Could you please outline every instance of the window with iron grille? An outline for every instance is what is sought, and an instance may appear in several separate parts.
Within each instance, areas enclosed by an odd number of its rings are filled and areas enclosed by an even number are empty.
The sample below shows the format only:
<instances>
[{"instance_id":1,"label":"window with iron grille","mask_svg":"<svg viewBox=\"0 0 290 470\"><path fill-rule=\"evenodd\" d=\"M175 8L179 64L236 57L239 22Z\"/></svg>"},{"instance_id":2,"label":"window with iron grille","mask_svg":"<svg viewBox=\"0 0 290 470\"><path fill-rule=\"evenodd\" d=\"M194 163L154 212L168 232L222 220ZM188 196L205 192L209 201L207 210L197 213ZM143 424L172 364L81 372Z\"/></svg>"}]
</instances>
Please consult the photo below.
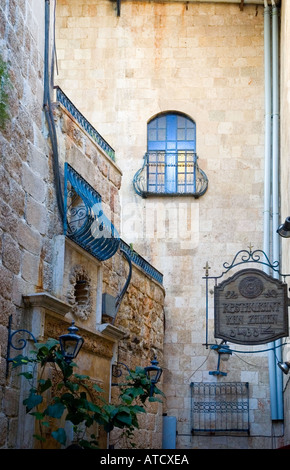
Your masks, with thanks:
<instances>
[{"instance_id":1,"label":"window with iron grille","mask_svg":"<svg viewBox=\"0 0 290 470\"><path fill-rule=\"evenodd\" d=\"M249 434L249 384L246 382L221 382L217 383L205 382L191 382L191 412L192 434L228 434L239 433Z\"/></svg>"},{"instance_id":2,"label":"window with iron grille","mask_svg":"<svg viewBox=\"0 0 290 470\"><path fill-rule=\"evenodd\" d=\"M148 131L147 135L148 141L147 150L148 154L147 169L147 178L148 192L167 193L183 193L188 192L193 193L195 190L195 178L194 178L196 158L196 127L194 121L187 117L182 115L171 113L157 117L148 123Z\"/></svg>"},{"instance_id":3,"label":"window with iron grille","mask_svg":"<svg viewBox=\"0 0 290 470\"><path fill-rule=\"evenodd\" d=\"M169 112L160 114L148 122L147 128L147 151L144 157L144 166L135 174L133 182L135 190L138 194L144 197L152 195L190 195L198 197L205 193L208 183L206 175L198 166L197 161L198 157L196 153L196 125L194 121L185 114Z\"/></svg>"}]
</instances>

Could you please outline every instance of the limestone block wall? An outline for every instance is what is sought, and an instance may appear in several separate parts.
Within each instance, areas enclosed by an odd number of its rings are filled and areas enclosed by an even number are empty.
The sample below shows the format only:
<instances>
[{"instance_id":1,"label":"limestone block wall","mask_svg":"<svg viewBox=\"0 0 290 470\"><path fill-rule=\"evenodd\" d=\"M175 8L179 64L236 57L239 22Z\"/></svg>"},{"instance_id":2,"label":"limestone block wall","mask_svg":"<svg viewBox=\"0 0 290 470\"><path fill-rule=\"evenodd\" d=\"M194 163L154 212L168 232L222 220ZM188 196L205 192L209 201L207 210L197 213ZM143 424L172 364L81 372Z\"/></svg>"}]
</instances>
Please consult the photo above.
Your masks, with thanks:
<instances>
[{"instance_id":1,"label":"limestone block wall","mask_svg":"<svg viewBox=\"0 0 290 470\"><path fill-rule=\"evenodd\" d=\"M256 249L263 249L263 169L264 147L264 92L263 5L245 5L242 11L237 4L187 2L122 1L121 16L117 18L114 1L59 0L57 11L57 47L59 62L58 82L116 150L117 163L123 173L121 192L122 205L121 234L142 255L152 262L163 274L166 291L165 312L166 323L164 357L164 387L167 398L165 412L177 418L177 447L271 447L272 424L270 417L269 378L264 366L268 354L251 355L244 361L234 354L226 366L227 375L225 381L250 381L250 437L229 436L212 438L191 436L191 408L190 381L222 381L208 374L216 368L217 356L205 348L205 299L204 266L209 261L211 275L220 275L224 261L230 262L238 251L252 246ZM200 166L209 179L208 191L199 199L183 198L143 199L135 194L132 183L136 171L141 168L147 147L147 122L158 113L168 111L183 112L196 122L196 143ZM209 342L215 342L213 334L213 289L209 296ZM282 436L280 428L276 435Z\"/></svg>"},{"instance_id":2,"label":"limestone block wall","mask_svg":"<svg viewBox=\"0 0 290 470\"><path fill-rule=\"evenodd\" d=\"M8 119L5 128L0 130L0 290L0 339L1 351L0 374L0 448L16 447L17 430L19 407L19 382L15 373L6 379L5 370L6 366L7 328L9 315L13 316L12 328L16 329L22 324L23 294L49 288L50 278L51 248L56 210L52 182L52 168L48 157L49 149L43 130L42 104L43 100L44 2L4 0L0 6L0 55L7 65L11 83L9 91Z\"/></svg>"}]
</instances>

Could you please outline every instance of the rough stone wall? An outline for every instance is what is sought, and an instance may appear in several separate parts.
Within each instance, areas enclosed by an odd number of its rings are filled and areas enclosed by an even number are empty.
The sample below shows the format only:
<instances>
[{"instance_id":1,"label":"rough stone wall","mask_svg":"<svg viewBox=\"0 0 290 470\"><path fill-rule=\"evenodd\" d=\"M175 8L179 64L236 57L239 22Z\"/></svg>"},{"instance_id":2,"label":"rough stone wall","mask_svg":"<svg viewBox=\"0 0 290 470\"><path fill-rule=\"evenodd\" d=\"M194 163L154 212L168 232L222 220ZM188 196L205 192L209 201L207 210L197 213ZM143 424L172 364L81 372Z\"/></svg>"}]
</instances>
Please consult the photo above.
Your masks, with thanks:
<instances>
[{"instance_id":1,"label":"rough stone wall","mask_svg":"<svg viewBox=\"0 0 290 470\"><path fill-rule=\"evenodd\" d=\"M190 414L190 381L221 381L209 375L209 371L216 369L217 355L205 349L205 284L203 279L205 263L209 261L211 275L220 275L224 261L230 263L237 252L252 245L256 249L263 249L263 183L264 125L263 5L247 5L241 10L239 4L184 2L126 1L121 4L121 16L117 17L114 3L107 0L95 1L60 0L57 11L57 46L60 72L57 80L93 123L97 122L101 133L115 147L118 164L123 172L121 192L122 200L121 234L164 274L166 331L164 352L166 411L177 418L177 447L255 447L272 446L268 371L263 368L268 354L247 356L247 363L233 354L225 369L228 374L224 381L250 381L250 417L251 437L192 438ZM209 179L208 192L198 200L187 198L140 199L134 192L132 183L135 172L141 168L147 144L147 122L158 113L166 111L183 112L195 120L197 128L197 151L200 166ZM209 342L214 342L213 293L212 287L209 294Z\"/></svg>"},{"instance_id":2,"label":"rough stone wall","mask_svg":"<svg viewBox=\"0 0 290 470\"><path fill-rule=\"evenodd\" d=\"M43 97L44 3L33 0L25 1L5 0L0 3L0 49L2 58L7 64L12 86L9 90L9 116L5 129L0 131L0 245L1 249L0 270L0 324L1 352L0 375L0 447L16 447L17 423L19 394L17 377L13 373L6 381L5 377L8 317L13 314L13 328L20 327L22 314L22 294L41 289L49 289L49 268L51 261L51 248L50 243L53 235L54 219L57 213L53 196L53 189L50 184L52 172L48 157L48 146L43 130L42 102Z\"/></svg>"},{"instance_id":3,"label":"rough stone wall","mask_svg":"<svg viewBox=\"0 0 290 470\"><path fill-rule=\"evenodd\" d=\"M164 288L159 284L146 275L137 267L133 266L132 278L127 292L124 297L114 324L127 334L119 341L118 354L118 361L127 365L130 369L134 369L138 366L145 367L149 365L152 359L156 356L160 366L163 367L164 363L163 351L164 331L164 299L165 295ZM163 405L157 402L155 403L147 403L146 408L146 414L139 415L139 430L135 433L133 441L137 448L146 449L158 449L162 448L162 417ZM113 432L110 437L111 443L117 448L123 448L130 447L127 441L122 440L118 440L118 432ZM112 399L114 400L118 394L117 387L112 387ZM157 386L163 391L163 375ZM127 370L121 367L123 377L128 375ZM122 376L119 380L113 378L112 382L122 380ZM125 268L116 270L119 274ZM124 266L124 258L122 262Z\"/></svg>"}]
</instances>

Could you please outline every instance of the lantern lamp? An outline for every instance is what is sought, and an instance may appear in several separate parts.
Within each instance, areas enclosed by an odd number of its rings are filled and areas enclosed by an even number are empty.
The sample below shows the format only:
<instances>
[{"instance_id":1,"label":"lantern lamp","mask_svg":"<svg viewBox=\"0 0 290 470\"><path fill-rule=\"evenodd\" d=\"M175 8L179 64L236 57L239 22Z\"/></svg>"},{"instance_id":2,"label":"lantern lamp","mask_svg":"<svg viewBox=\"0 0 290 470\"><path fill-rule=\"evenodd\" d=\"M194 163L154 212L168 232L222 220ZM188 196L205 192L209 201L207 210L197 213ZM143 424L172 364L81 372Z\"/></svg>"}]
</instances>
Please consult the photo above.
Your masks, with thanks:
<instances>
[{"instance_id":1,"label":"lantern lamp","mask_svg":"<svg viewBox=\"0 0 290 470\"><path fill-rule=\"evenodd\" d=\"M290 217L288 217L284 220L286 221L278 227L277 232L281 237L285 238L289 238L290 236Z\"/></svg>"},{"instance_id":2,"label":"lantern lamp","mask_svg":"<svg viewBox=\"0 0 290 470\"><path fill-rule=\"evenodd\" d=\"M162 372L162 367L161 369L158 365L158 362L155 355L155 357L151 362L151 366L148 366L144 368L146 373L147 378L149 379L151 383L150 396L152 396L155 384L159 382Z\"/></svg>"},{"instance_id":3,"label":"lantern lamp","mask_svg":"<svg viewBox=\"0 0 290 470\"><path fill-rule=\"evenodd\" d=\"M59 338L61 353L68 364L70 364L73 359L77 356L84 342L84 339L76 333L78 329L75 325L75 321L72 321L72 325L68 329L69 333L60 336Z\"/></svg>"},{"instance_id":4,"label":"lantern lamp","mask_svg":"<svg viewBox=\"0 0 290 470\"><path fill-rule=\"evenodd\" d=\"M283 362L285 363L278 362L278 366L283 372L283 373L287 375L289 371L290 367L290 362Z\"/></svg>"}]
</instances>

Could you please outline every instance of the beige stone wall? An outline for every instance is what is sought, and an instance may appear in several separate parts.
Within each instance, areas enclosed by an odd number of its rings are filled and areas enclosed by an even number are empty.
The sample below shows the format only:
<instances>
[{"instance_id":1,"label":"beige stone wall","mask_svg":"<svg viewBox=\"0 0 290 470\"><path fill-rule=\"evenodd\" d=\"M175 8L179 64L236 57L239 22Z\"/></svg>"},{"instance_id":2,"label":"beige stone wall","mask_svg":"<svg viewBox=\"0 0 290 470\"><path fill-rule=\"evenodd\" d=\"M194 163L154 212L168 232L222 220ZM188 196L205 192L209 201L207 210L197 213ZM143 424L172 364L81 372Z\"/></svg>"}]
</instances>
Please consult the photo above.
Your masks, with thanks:
<instances>
[{"instance_id":1,"label":"beige stone wall","mask_svg":"<svg viewBox=\"0 0 290 470\"><path fill-rule=\"evenodd\" d=\"M264 366L268 354L232 356L226 366L226 381L250 381L250 416L251 438L228 437L211 439L191 437L190 402L190 381L221 381L208 374L216 368L217 356L205 348L205 298L204 265L209 262L211 275L220 275L225 261L230 263L237 251L252 246L256 249L263 249L263 184L264 130L263 5L245 5L242 11L239 4L123 1L120 18L116 16L115 3L107 0L93 1L60 0L57 9L57 47L59 62L58 83L116 150L117 163L123 173L121 192L122 208L121 233L142 255L146 257L164 274L166 331L164 357L164 389L167 397L165 411L177 417L177 447L272 447L268 374ZM135 194L132 184L134 174L142 165L147 143L147 122L158 113L171 110L185 113L195 120L197 128L197 151L200 166L206 173L209 180L208 192L198 200L187 198L142 199ZM213 342L213 287L210 289L209 342Z\"/></svg>"}]
</instances>

